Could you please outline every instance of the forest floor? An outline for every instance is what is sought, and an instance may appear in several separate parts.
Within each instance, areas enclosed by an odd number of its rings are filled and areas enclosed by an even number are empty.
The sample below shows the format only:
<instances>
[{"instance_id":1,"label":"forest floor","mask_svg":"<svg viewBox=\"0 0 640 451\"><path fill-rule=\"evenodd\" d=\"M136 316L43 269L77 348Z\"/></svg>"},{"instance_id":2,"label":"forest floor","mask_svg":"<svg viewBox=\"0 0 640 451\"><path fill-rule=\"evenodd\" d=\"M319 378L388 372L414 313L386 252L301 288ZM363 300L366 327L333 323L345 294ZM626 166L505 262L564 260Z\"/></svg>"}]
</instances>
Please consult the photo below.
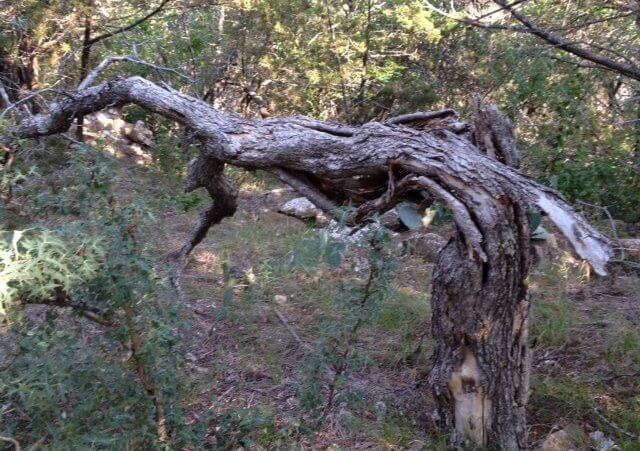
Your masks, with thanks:
<instances>
[{"instance_id":1,"label":"forest floor","mask_svg":"<svg viewBox=\"0 0 640 451\"><path fill-rule=\"evenodd\" d=\"M310 427L323 410L307 408L309 359L324 334L327 321L337 323L334 299L346 280L357 276L357 252L337 268L320 267L313 273L292 269L283 263L300 249L306 237L317 235L317 230L276 210L295 194L266 177L241 176L241 192L238 213L211 230L207 238L194 251L183 278L185 338L189 343L188 364L196 389L188 403L188 422L198 422L209 413L233 412L228 423L214 425L209 438L214 442L215 431L233 424L238 434L235 445L251 443L269 448L292 443L308 449L445 449L446 438L437 433L432 420L433 404L427 383L431 348L429 317L430 277L434 265L410 254L398 254L390 296L373 321L361 330L354 345L362 358L345 376L333 407L316 426ZM531 274L533 367L528 417L531 446L538 446L551 434L561 429L568 433L576 449L604 449L588 437L599 430L623 449L640 450L640 285L639 277L614 269L613 275L604 279L588 278L580 264L562 249L548 250L548 257ZM187 213L177 208L163 212L154 241L158 255L179 249L197 220L197 209ZM327 402L327 381L321 379L311 395L320 396L319 407ZM236 279L230 286L224 268Z\"/></svg>"},{"instance_id":2,"label":"forest floor","mask_svg":"<svg viewBox=\"0 0 640 451\"><path fill-rule=\"evenodd\" d=\"M366 279L366 249L350 246L339 265L320 264L305 268L290 265L295 256L316 251L308 244L318 237L320 228L279 213L278 208L296 194L264 174L230 173L240 188L238 213L211 229L206 239L192 253L182 279L183 299L170 289L166 303L180 303L180 339L186 348L183 386L188 386L182 407L185 425L206 425L206 448L246 449L446 449L447 437L436 431L433 418L434 405L427 382L432 346L429 321L432 263L400 250L401 236L392 241L395 268L388 284L388 295L371 320L361 327L350 345L351 361L330 397L331 372L317 366L317 354L334 331L346 322L338 301L349 287ZM609 449L588 438L599 430L624 450L640 450L640 278L615 267L607 278L589 278L581 264L560 246L544 251L547 256L531 273L532 317L529 336L533 349L531 395L528 407L529 437L533 450L555 431L566 431L574 449ZM169 276L173 267L172 254L182 246L198 219L198 211L209 202L204 194L182 195L180 181L152 167L120 162L115 195L124 203L145 197L153 209L154 225L142 238L160 273ZM82 337L101 333L76 317L73 321ZM429 231L445 235L451 232L451 224L443 223ZM324 355L324 364L333 357ZM324 408L331 398L331 409Z\"/></svg>"}]
</instances>

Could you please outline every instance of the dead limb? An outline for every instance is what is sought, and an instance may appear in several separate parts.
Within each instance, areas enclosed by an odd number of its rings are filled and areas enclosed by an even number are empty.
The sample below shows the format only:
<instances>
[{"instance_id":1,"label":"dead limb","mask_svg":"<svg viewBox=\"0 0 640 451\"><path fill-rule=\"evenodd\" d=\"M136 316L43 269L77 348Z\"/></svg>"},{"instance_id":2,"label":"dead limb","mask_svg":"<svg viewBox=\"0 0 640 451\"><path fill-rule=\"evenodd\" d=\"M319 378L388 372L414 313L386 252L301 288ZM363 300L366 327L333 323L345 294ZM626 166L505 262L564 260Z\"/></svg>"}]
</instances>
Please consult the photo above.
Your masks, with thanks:
<instances>
[{"instance_id":1,"label":"dead limb","mask_svg":"<svg viewBox=\"0 0 640 451\"><path fill-rule=\"evenodd\" d=\"M307 179L302 175L298 175L291 171L286 171L280 168L274 168L269 171L284 183L292 187L301 195L306 197L315 205L326 213L332 215L336 214L337 205Z\"/></svg>"},{"instance_id":2,"label":"dead limb","mask_svg":"<svg viewBox=\"0 0 640 451\"><path fill-rule=\"evenodd\" d=\"M21 447L19 442L15 439L11 437L5 436L1 436L0 434L0 441L7 442L13 445L15 451L21 451Z\"/></svg>"},{"instance_id":3,"label":"dead limb","mask_svg":"<svg viewBox=\"0 0 640 451\"><path fill-rule=\"evenodd\" d=\"M113 322L101 312L98 308L90 306L81 300L76 300L57 287L53 292L51 298L43 299L19 299L20 303L24 305L44 305L65 308L69 308L85 318L102 326L111 327L113 326Z\"/></svg>"},{"instance_id":4,"label":"dead limb","mask_svg":"<svg viewBox=\"0 0 640 451\"><path fill-rule=\"evenodd\" d=\"M595 407L593 407L592 410L600 420L604 422L608 426L612 429L621 434L633 440L640 441L640 437L625 430L612 421L608 419Z\"/></svg>"},{"instance_id":5,"label":"dead limb","mask_svg":"<svg viewBox=\"0 0 640 451\"><path fill-rule=\"evenodd\" d=\"M82 90L92 85L101 73L105 71L109 66L115 63L127 62L138 65L151 68L160 72L169 72L189 82L194 82L191 78L172 68L157 65L146 61L140 60L133 56L110 56L106 58L88 74L84 80L78 85L77 90Z\"/></svg>"},{"instance_id":6,"label":"dead limb","mask_svg":"<svg viewBox=\"0 0 640 451\"><path fill-rule=\"evenodd\" d=\"M507 116L500 112L494 104L484 104L478 96L473 99L474 125L474 129L473 138L476 145L482 152L506 165L517 169L520 167L521 157L516 145L513 126Z\"/></svg>"},{"instance_id":7,"label":"dead limb","mask_svg":"<svg viewBox=\"0 0 640 451\"><path fill-rule=\"evenodd\" d=\"M306 353L311 350L311 346L307 343L302 340L296 331L291 325L288 320L278 309L273 309L276 316L281 323L289 333Z\"/></svg>"},{"instance_id":8,"label":"dead limb","mask_svg":"<svg viewBox=\"0 0 640 451\"><path fill-rule=\"evenodd\" d=\"M26 103L34 98L38 97L47 92L55 92L56 90L52 87L32 92L26 96L13 103L9 103L7 107L0 113L0 121L12 110L20 106L26 105ZM27 108L27 114L31 116L31 111Z\"/></svg>"},{"instance_id":9,"label":"dead limb","mask_svg":"<svg viewBox=\"0 0 640 451\"><path fill-rule=\"evenodd\" d=\"M430 120L456 116L455 110L451 109L444 109L439 111L427 112L418 112L400 115L387 119L385 122L389 124L410 124L419 121L430 121Z\"/></svg>"},{"instance_id":10,"label":"dead limb","mask_svg":"<svg viewBox=\"0 0 640 451\"><path fill-rule=\"evenodd\" d=\"M203 240L211 226L216 224L226 217L232 216L237 208L237 190L224 174L224 163L218 160L201 156L190 163L189 169L185 185L185 192L191 192L201 187L205 188L213 201L210 207L203 210L200 214L199 222L180 252L178 262L178 278L186 265L186 261L191 251Z\"/></svg>"}]
</instances>

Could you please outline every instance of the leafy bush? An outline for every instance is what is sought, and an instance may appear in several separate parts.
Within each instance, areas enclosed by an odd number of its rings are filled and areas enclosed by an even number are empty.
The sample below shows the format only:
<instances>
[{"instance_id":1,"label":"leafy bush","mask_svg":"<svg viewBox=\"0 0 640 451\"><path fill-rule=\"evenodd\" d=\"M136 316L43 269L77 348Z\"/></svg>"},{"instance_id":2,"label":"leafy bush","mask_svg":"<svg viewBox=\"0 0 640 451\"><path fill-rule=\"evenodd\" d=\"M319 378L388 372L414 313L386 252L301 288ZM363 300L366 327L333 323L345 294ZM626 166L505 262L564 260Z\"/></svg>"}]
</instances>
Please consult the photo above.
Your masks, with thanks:
<instances>
[{"instance_id":1,"label":"leafy bush","mask_svg":"<svg viewBox=\"0 0 640 451\"><path fill-rule=\"evenodd\" d=\"M54 232L46 230L26 230L24 231L0 232L0 315L6 315L9 308L21 300L28 302L32 300L43 301L49 300L59 292L72 292L75 287L96 275L104 254L100 239L83 238L73 243L66 242Z\"/></svg>"},{"instance_id":2,"label":"leafy bush","mask_svg":"<svg viewBox=\"0 0 640 451\"><path fill-rule=\"evenodd\" d=\"M199 441L193 429L183 424L181 417L181 402L187 379L181 376L183 361L178 339L178 308L172 301L169 285L157 275L143 240L151 218L143 196L135 202L120 202L114 192L117 176L109 159L95 150L84 147L72 155L64 168L69 170L62 184L68 189L60 189L60 180L39 191L41 195L51 201L48 207L36 202L26 204L37 210L46 209L51 212L56 206L75 205L74 212L64 208L56 209L68 218L52 229L39 225L27 230L2 232L0 243L0 313L5 316L7 342L11 357L1 360L0 385L0 435L11 436L23 444L43 442L55 449L122 448L150 449L160 446L178 447ZM68 314L69 310L79 314L80 318ZM26 187L21 194L26 195L31 191ZM37 312L45 312L43 322Z\"/></svg>"}]
</instances>

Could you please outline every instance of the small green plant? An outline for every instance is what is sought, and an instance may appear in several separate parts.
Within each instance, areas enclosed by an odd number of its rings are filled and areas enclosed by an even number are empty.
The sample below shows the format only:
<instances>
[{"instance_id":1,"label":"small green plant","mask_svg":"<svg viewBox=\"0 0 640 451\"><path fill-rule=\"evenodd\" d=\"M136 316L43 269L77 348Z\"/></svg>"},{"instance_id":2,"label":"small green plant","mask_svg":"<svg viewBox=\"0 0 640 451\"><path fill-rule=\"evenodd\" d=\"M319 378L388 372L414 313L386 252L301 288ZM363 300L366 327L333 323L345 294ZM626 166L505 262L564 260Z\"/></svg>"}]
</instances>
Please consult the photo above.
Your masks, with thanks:
<instances>
[{"instance_id":1,"label":"small green plant","mask_svg":"<svg viewBox=\"0 0 640 451\"><path fill-rule=\"evenodd\" d=\"M179 447L197 442L195 428L184 426L181 415L182 379L183 353L177 336L178 306L170 301L169 285L157 275L142 238L146 235L152 218L144 201L120 203L114 194L112 165L94 150L83 147L69 165L69 176L62 191L51 185L39 194L52 200L52 206L74 205L81 216L70 215L54 229L35 225L27 230L2 232L0 239L0 307L8 333L19 344L11 348L12 356L4 360L0 377L0 435L11 437L23 445L45 441L53 449L149 449L161 447ZM44 305L45 321L39 321L31 313L34 304ZM47 207L49 213L70 214L67 209ZM31 207L40 208L36 202Z\"/></svg>"},{"instance_id":2,"label":"small green plant","mask_svg":"<svg viewBox=\"0 0 640 451\"><path fill-rule=\"evenodd\" d=\"M358 339L364 328L373 323L388 295L391 276L395 261L391 255L390 236L389 231L377 225L369 231L367 239L357 246L367 254L366 273L364 277L356 277L345 279L333 300L335 314L323 321L319 329L322 333L315 343L314 350L307 358L301 372L301 391L300 396L304 407L319 414L316 420L321 421L329 415L335 405L349 400L346 382L349 371L363 364L366 358L359 354L357 347ZM315 255L315 262L323 263L331 267L339 266L346 249L344 243L334 243L321 234L316 242L307 242L312 251L299 260L307 269L313 267L311 255Z\"/></svg>"},{"instance_id":3,"label":"small green plant","mask_svg":"<svg viewBox=\"0 0 640 451\"><path fill-rule=\"evenodd\" d=\"M537 346L548 347L555 347L563 345L569 338L571 329L573 322L573 318L568 301L565 295L560 294L559 296L550 300L544 299L540 299L535 301L532 306L531 336L533 341L535 341Z\"/></svg>"},{"instance_id":4,"label":"small green plant","mask_svg":"<svg viewBox=\"0 0 640 451\"><path fill-rule=\"evenodd\" d=\"M175 196L175 202L181 211L188 212L200 208L204 205L206 201L203 197L199 192L192 192L190 193L185 193Z\"/></svg>"},{"instance_id":5,"label":"small green plant","mask_svg":"<svg viewBox=\"0 0 640 451\"><path fill-rule=\"evenodd\" d=\"M75 239L71 242L65 241L57 233L47 230L22 230L24 231L0 232L0 318L7 315L9 309L22 301L55 302L55 297L72 291L80 284L85 283L95 276L105 253L100 239L85 238Z\"/></svg>"}]
</instances>

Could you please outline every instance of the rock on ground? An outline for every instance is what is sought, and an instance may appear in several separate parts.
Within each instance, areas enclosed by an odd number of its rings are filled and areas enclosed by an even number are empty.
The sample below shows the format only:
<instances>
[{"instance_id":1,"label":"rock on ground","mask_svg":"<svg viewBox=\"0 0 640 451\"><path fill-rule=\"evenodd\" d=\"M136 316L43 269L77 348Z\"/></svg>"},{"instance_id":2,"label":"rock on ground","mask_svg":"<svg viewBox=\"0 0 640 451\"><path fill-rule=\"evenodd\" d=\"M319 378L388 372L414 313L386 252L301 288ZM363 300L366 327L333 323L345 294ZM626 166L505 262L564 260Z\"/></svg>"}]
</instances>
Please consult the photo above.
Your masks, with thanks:
<instances>
[{"instance_id":1,"label":"rock on ground","mask_svg":"<svg viewBox=\"0 0 640 451\"><path fill-rule=\"evenodd\" d=\"M317 208L314 204L305 197L299 197L290 200L280 207L279 212L303 220L313 219L322 214L321 210Z\"/></svg>"}]
</instances>

